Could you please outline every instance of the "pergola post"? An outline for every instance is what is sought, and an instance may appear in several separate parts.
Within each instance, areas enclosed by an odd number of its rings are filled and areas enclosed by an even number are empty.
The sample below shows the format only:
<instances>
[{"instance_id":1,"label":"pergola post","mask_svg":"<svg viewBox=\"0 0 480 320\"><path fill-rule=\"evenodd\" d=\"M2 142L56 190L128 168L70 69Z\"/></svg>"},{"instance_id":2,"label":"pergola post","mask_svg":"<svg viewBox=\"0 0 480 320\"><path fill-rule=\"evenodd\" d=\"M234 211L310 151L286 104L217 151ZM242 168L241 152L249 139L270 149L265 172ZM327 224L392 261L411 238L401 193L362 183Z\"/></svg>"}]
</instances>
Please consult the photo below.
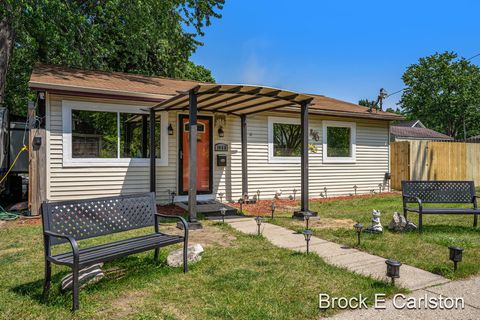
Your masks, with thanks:
<instances>
[{"instance_id":1,"label":"pergola post","mask_svg":"<svg viewBox=\"0 0 480 320\"><path fill-rule=\"evenodd\" d=\"M156 192L156 157L155 150L156 152L155 143L155 111L152 107L150 110L149 128L150 126L150 192ZM146 145L147 144L144 144L144 149Z\"/></svg>"},{"instance_id":2,"label":"pergola post","mask_svg":"<svg viewBox=\"0 0 480 320\"><path fill-rule=\"evenodd\" d=\"M199 229L203 226L198 222L197 217L197 96L195 90L190 90L189 93L189 185L188 200L189 222L189 229Z\"/></svg>"},{"instance_id":3,"label":"pergola post","mask_svg":"<svg viewBox=\"0 0 480 320\"><path fill-rule=\"evenodd\" d=\"M300 211L294 212L293 218L304 219L306 213L315 216L318 214L309 210L309 206L308 202L309 196L309 167L308 160L309 156L308 152L309 148L308 142L309 138L308 119L308 108L309 102L305 101L301 103L301 207Z\"/></svg>"},{"instance_id":4,"label":"pergola post","mask_svg":"<svg viewBox=\"0 0 480 320\"><path fill-rule=\"evenodd\" d=\"M246 115L244 114L242 115L241 116L241 142L242 156L241 160L242 166L242 200L247 200L245 199L248 194L248 174L247 147L247 126Z\"/></svg>"}]
</instances>

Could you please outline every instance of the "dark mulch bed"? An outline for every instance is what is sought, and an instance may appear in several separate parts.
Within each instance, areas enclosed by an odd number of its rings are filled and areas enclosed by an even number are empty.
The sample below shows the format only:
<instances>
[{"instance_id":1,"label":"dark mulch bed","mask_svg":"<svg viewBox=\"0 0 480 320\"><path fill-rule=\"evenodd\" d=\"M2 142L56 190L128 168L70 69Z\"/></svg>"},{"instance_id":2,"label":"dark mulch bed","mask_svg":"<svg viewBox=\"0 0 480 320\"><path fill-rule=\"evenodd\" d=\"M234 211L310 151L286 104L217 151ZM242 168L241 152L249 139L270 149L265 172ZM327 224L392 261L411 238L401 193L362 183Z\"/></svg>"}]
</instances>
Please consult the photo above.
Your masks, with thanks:
<instances>
[{"instance_id":1,"label":"dark mulch bed","mask_svg":"<svg viewBox=\"0 0 480 320\"><path fill-rule=\"evenodd\" d=\"M271 206L273 201L275 201L276 211L292 211L299 208L300 204L300 199L293 200L285 199L272 199L270 200L260 200L253 204L243 204L243 209L245 214L254 215L267 216L271 215ZM345 200L363 198L384 197L389 195L396 194L396 192L385 192L380 194L366 194L354 196L341 196L324 198L320 198L310 199L310 202L329 202ZM240 204L236 203L230 203L229 205L238 209L240 208Z\"/></svg>"},{"instance_id":2,"label":"dark mulch bed","mask_svg":"<svg viewBox=\"0 0 480 320\"><path fill-rule=\"evenodd\" d=\"M169 205L157 205L157 212L162 214L171 215L183 215L185 212L185 210L177 206L172 204L167 204Z\"/></svg>"}]
</instances>

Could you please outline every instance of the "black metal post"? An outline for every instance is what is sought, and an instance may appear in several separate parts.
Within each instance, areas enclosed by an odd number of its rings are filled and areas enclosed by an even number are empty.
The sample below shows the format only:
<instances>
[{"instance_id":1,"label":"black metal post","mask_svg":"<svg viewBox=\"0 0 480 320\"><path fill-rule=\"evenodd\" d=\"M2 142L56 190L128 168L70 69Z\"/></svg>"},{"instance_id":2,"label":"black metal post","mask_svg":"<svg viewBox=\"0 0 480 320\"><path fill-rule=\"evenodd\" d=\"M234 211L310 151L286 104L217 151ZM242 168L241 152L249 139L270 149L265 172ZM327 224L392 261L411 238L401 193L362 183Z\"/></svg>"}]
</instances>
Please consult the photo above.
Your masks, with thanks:
<instances>
[{"instance_id":1,"label":"black metal post","mask_svg":"<svg viewBox=\"0 0 480 320\"><path fill-rule=\"evenodd\" d=\"M197 218L197 148L197 96L195 91L191 90L189 93L189 159L189 185L188 200L189 222L189 229L198 229L202 227Z\"/></svg>"},{"instance_id":2,"label":"black metal post","mask_svg":"<svg viewBox=\"0 0 480 320\"><path fill-rule=\"evenodd\" d=\"M155 193L156 191L156 165L155 144L155 112L153 108L151 108L150 111L150 120L149 118L150 124L149 122L150 128L150 191Z\"/></svg>"},{"instance_id":3,"label":"black metal post","mask_svg":"<svg viewBox=\"0 0 480 320\"><path fill-rule=\"evenodd\" d=\"M142 115L142 156L143 158L147 158L148 154L147 149L148 141L148 137L147 132L148 126L147 115Z\"/></svg>"},{"instance_id":4,"label":"black metal post","mask_svg":"<svg viewBox=\"0 0 480 320\"><path fill-rule=\"evenodd\" d=\"M309 181L308 154L308 142L309 138L308 119L308 108L309 102L305 101L301 103L301 134L302 138L301 143L301 208L299 212L295 212L293 217L296 218L304 219L305 213L309 212L314 216L318 215L314 212L310 212L309 207L308 203L309 193L308 185Z\"/></svg>"},{"instance_id":5,"label":"black metal post","mask_svg":"<svg viewBox=\"0 0 480 320\"><path fill-rule=\"evenodd\" d=\"M302 136L301 145L301 212L307 212L308 210L308 175L309 171L308 170L308 103L303 102L301 106L301 132Z\"/></svg>"},{"instance_id":6,"label":"black metal post","mask_svg":"<svg viewBox=\"0 0 480 320\"><path fill-rule=\"evenodd\" d=\"M246 115L241 115L241 140L242 158L241 157L242 164L242 197L245 201L245 196L248 195L248 174L247 147L247 126Z\"/></svg>"}]
</instances>

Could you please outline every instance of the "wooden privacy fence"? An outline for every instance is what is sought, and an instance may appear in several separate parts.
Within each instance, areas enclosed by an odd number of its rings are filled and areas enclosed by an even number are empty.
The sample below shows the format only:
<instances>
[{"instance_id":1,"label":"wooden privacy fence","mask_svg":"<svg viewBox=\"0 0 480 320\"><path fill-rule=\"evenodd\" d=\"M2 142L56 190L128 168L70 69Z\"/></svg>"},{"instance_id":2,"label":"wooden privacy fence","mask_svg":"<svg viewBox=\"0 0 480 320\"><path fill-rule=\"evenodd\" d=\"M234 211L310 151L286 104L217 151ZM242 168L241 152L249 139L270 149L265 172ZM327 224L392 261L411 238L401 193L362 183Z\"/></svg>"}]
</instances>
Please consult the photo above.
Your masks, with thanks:
<instances>
[{"instance_id":1,"label":"wooden privacy fence","mask_svg":"<svg viewBox=\"0 0 480 320\"><path fill-rule=\"evenodd\" d=\"M391 155L390 159L391 165L391 185L393 189L401 190L401 180L474 180L476 185L480 185L480 143L451 142L413 141L391 142Z\"/></svg>"}]
</instances>

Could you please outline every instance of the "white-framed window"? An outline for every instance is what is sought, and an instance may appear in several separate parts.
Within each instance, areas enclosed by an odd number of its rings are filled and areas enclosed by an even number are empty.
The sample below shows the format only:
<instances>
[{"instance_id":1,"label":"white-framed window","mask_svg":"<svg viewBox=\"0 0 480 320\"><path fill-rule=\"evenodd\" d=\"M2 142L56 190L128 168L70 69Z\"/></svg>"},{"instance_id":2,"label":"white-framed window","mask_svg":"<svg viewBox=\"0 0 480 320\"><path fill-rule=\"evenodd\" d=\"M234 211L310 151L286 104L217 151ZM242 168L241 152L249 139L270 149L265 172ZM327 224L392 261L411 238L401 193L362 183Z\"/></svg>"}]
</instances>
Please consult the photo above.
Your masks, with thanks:
<instances>
[{"instance_id":1,"label":"white-framed window","mask_svg":"<svg viewBox=\"0 0 480 320\"><path fill-rule=\"evenodd\" d=\"M323 162L328 163L354 163L356 160L356 122L326 121L322 121L323 131Z\"/></svg>"},{"instance_id":2,"label":"white-framed window","mask_svg":"<svg viewBox=\"0 0 480 320\"><path fill-rule=\"evenodd\" d=\"M149 106L128 105L64 100L62 104L63 144L63 166L126 166L130 165L141 166L148 166L150 154L149 123ZM165 111L156 115L155 134L155 144L156 164L160 166L168 166L168 115Z\"/></svg>"},{"instance_id":3,"label":"white-framed window","mask_svg":"<svg viewBox=\"0 0 480 320\"><path fill-rule=\"evenodd\" d=\"M269 162L274 163L300 163L301 159L300 157L301 153L301 128L299 119L278 117L268 117L268 144Z\"/></svg>"}]
</instances>

